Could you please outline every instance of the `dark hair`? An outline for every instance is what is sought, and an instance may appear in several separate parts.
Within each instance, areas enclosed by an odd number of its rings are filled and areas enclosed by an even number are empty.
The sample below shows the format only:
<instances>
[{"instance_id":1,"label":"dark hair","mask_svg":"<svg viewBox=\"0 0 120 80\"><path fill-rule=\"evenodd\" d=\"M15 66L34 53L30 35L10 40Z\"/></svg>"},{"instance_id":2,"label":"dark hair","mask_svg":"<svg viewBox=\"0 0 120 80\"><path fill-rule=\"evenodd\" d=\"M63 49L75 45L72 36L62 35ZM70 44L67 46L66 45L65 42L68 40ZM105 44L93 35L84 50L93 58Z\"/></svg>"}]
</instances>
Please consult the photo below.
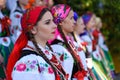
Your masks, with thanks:
<instances>
[{"instance_id":1,"label":"dark hair","mask_svg":"<svg viewBox=\"0 0 120 80\"><path fill-rule=\"evenodd\" d=\"M57 77L57 71L55 66L53 66L55 65L51 63L49 59L48 59L44 53L39 47L37 44L37 43L34 37L34 34L31 33L31 31L28 31L26 34L29 40L32 41L36 49L38 54L51 66L55 74L55 77ZM42 19L42 15L43 16L45 12L49 11L50 10L46 8L44 9L43 9L41 13L40 14L40 15L37 20L35 25L37 25L37 22ZM46 44L53 53L52 47L49 45L48 41ZM63 75L66 75L64 73L63 73ZM60 72L59 74L61 74ZM64 77L64 76L63 76L63 77Z\"/></svg>"},{"instance_id":2,"label":"dark hair","mask_svg":"<svg viewBox=\"0 0 120 80\"><path fill-rule=\"evenodd\" d=\"M56 74L55 70L51 64L49 60L49 58L48 60L46 56L44 56L44 54L41 50L40 48L39 51L36 45L38 45L35 43L37 43L34 38L34 36L31 32L30 30L31 28L28 23L28 26L27 24L23 24L24 28L29 30L25 31L24 29L23 31L17 40L11 53L8 60L6 71L7 77L6 75L7 79L8 80L12 80L11 75L13 68L18 59L20 58L22 49L25 47L26 47L28 40L32 41L36 47L36 48L40 54L46 61L46 63L47 61L49 65L50 64L53 69L55 73ZM40 15L38 12L39 16L38 14L39 17L36 21L36 23L41 19L42 19L43 16L45 12L49 11L49 10L43 7L40 8L39 6L38 10L41 10L42 8L42 11L40 11ZM24 20L23 22L25 23L26 22L26 18L30 15L27 16L27 12L23 17L22 19ZM33 26L35 25L33 25L31 25ZM25 20L24 19L25 17ZM34 24L35 22L33 23ZM26 28L27 27L29 28Z\"/></svg>"},{"instance_id":3,"label":"dark hair","mask_svg":"<svg viewBox=\"0 0 120 80\"><path fill-rule=\"evenodd\" d=\"M44 8L39 15L39 17L38 17L36 22L35 25L37 25L38 21L42 19L43 15L48 11L51 11L47 8ZM26 33L28 40L31 40L32 39L31 36L29 36L31 33L31 31L29 31Z\"/></svg>"},{"instance_id":4,"label":"dark hair","mask_svg":"<svg viewBox=\"0 0 120 80\"><path fill-rule=\"evenodd\" d=\"M36 25L38 21L42 19L43 15L48 11L50 12L51 11L47 8L44 8L41 12L35 24Z\"/></svg>"},{"instance_id":5,"label":"dark hair","mask_svg":"<svg viewBox=\"0 0 120 80\"><path fill-rule=\"evenodd\" d=\"M74 51L73 51L68 43L68 42L63 32L61 27L60 26L59 24L58 26L58 30L61 34L62 37L65 42L65 44L68 50L69 51L76 62L77 62L77 59L73 56L75 55L71 53L74 53ZM77 66L79 70L83 70L82 66L81 66L77 63Z\"/></svg>"}]
</instances>

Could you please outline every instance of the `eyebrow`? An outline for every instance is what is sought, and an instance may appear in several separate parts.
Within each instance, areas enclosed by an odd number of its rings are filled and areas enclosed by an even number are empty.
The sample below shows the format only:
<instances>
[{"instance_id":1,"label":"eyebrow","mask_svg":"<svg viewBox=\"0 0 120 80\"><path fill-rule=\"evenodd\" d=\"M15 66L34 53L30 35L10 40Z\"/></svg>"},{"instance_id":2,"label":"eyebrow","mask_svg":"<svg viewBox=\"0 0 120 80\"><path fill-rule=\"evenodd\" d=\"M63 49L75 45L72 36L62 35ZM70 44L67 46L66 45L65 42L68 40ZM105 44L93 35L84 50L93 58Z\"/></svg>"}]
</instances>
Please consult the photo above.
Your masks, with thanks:
<instances>
[{"instance_id":1,"label":"eyebrow","mask_svg":"<svg viewBox=\"0 0 120 80\"><path fill-rule=\"evenodd\" d=\"M47 19L47 20L42 21L45 23L51 21L51 19Z\"/></svg>"},{"instance_id":2,"label":"eyebrow","mask_svg":"<svg viewBox=\"0 0 120 80\"><path fill-rule=\"evenodd\" d=\"M53 20L54 19L48 19L46 20L43 21L46 22Z\"/></svg>"}]
</instances>

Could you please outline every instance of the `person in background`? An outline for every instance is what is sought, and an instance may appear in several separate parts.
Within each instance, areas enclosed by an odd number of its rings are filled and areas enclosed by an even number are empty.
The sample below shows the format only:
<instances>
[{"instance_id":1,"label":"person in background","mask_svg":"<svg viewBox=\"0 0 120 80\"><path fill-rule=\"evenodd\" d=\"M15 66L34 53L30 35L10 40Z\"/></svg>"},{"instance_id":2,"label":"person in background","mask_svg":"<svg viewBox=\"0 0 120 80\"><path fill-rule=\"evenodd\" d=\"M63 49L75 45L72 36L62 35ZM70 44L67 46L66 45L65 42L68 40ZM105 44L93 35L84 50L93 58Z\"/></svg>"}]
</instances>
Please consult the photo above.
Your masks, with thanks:
<instances>
[{"instance_id":1,"label":"person in background","mask_svg":"<svg viewBox=\"0 0 120 80\"><path fill-rule=\"evenodd\" d=\"M99 46L102 50L104 54L104 57L107 62L106 66L108 66L110 73L110 75L113 77L111 78L115 78L115 74L114 70L115 70L114 66L111 55L110 54L109 50L105 42L105 39L101 31L102 26L102 22L100 17L96 17L96 26L93 33L94 33L94 34L98 39L98 44Z\"/></svg>"},{"instance_id":2,"label":"person in background","mask_svg":"<svg viewBox=\"0 0 120 80\"><path fill-rule=\"evenodd\" d=\"M13 10L10 14L11 23L10 30L11 38L13 42L14 44L21 33L21 29L22 31L20 20L21 22L21 18L26 9L25 7L28 3L29 0L17 0L16 2L17 6L16 4L14 11Z\"/></svg>"},{"instance_id":3,"label":"person in background","mask_svg":"<svg viewBox=\"0 0 120 80\"><path fill-rule=\"evenodd\" d=\"M77 46L76 48L76 42L74 40L72 34L71 36L71 32L75 31L74 30L74 23L75 25L74 17L74 13L70 6L69 6L65 4L60 4L56 5L51 8L51 12L52 12L54 18L54 22L58 25L57 30L56 38L51 42L51 43L53 50L56 54L55 54L60 61L63 67L68 74L69 72L69 80L75 80L73 79L82 80L80 79L84 80L88 80L87 76L87 72L84 65L83 66L83 62L81 58L80 54L82 51L83 50L79 47Z\"/></svg>"},{"instance_id":4,"label":"person in background","mask_svg":"<svg viewBox=\"0 0 120 80\"><path fill-rule=\"evenodd\" d=\"M5 71L8 59L9 55L12 50L13 46L13 44L10 37L9 26L10 28L11 21L8 16L4 13L3 14L2 8L3 10L6 6L5 7L6 1L7 0L0 0L0 80L2 80L6 79Z\"/></svg>"},{"instance_id":5,"label":"person in background","mask_svg":"<svg viewBox=\"0 0 120 80\"><path fill-rule=\"evenodd\" d=\"M107 71L103 63L103 57L100 51L100 49L98 45L97 46L97 42L92 33L94 29L95 25L96 27L96 22L95 21L96 15L95 14L91 12L88 12L84 14L83 13L82 18L84 23L86 27L85 26L85 30L84 33L80 34L80 36L82 39L83 40L86 42L87 42L87 46L86 47L89 53L89 56L93 57L92 58L93 66L92 71L96 77L97 79L98 80L108 79L109 80L110 79L107 74Z\"/></svg>"},{"instance_id":6,"label":"person in background","mask_svg":"<svg viewBox=\"0 0 120 80\"><path fill-rule=\"evenodd\" d=\"M81 54L83 60L82 61L87 64L84 64L86 67L89 73L89 79L92 80L92 79L96 80L95 76L91 70L93 66L92 63L92 59L89 55L89 53L86 47L87 46L87 42L86 42L83 40L82 39L79 35L83 33L84 33L85 29L85 27L82 17L79 17L77 13L75 11L74 14L74 20L76 21L73 34L74 36L74 38L78 44L79 44L81 48L84 52L85 53Z\"/></svg>"},{"instance_id":7,"label":"person in background","mask_svg":"<svg viewBox=\"0 0 120 80\"><path fill-rule=\"evenodd\" d=\"M54 4L54 0L46 0L46 3L48 4L46 4L49 9L51 9Z\"/></svg>"},{"instance_id":8,"label":"person in background","mask_svg":"<svg viewBox=\"0 0 120 80\"><path fill-rule=\"evenodd\" d=\"M14 48L9 58L8 64L7 67L7 80L49 80L66 80L68 79L68 75L67 74L64 70L61 65L52 51L52 49L48 43L47 41L54 38L55 31L57 27L55 23L53 21L53 17L51 13L48 8L47 8L43 6L36 6L27 10L23 15L22 20L21 18L22 31L21 35L19 37L16 42L14 46Z\"/></svg>"}]
</instances>

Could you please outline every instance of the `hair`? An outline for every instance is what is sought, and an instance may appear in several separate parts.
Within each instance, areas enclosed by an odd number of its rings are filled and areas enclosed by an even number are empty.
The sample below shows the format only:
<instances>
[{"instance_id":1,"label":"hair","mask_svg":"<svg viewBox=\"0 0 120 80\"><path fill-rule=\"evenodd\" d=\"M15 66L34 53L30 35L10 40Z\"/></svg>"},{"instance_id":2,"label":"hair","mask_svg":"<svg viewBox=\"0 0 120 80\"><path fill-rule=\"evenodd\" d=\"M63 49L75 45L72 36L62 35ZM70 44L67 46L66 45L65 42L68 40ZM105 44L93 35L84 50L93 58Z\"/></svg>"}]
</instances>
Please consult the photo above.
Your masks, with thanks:
<instances>
[{"instance_id":1,"label":"hair","mask_svg":"<svg viewBox=\"0 0 120 80\"><path fill-rule=\"evenodd\" d=\"M12 71L14 66L17 61L17 59L18 61L21 55L21 52L24 47L26 47L28 40L32 41L38 51L38 52L41 56L42 57L43 57L48 64L50 64L53 69L54 73L55 71L55 76L57 74L55 68L54 67L49 60L41 50L38 46L36 40L35 42L34 35L30 32L32 31L28 31L26 32L22 32L15 44L15 45L12 51L10 56L9 57L9 58L7 66L7 77L6 75L7 79L8 80L12 80L11 75ZM35 24L36 25L39 20L41 20L45 12L46 14L46 12L50 10L46 8L44 8L40 13L40 14ZM53 49L51 48L50 48L51 50Z\"/></svg>"},{"instance_id":2,"label":"hair","mask_svg":"<svg viewBox=\"0 0 120 80\"><path fill-rule=\"evenodd\" d=\"M95 21L96 19L96 28L99 28L98 25L101 21L102 24L101 18L100 17L96 17Z\"/></svg>"},{"instance_id":3,"label":"hair","mask_svg":"<svg viewBox=\"0 0 120 80\"><path fill-rule=\"evenodd\" d=\"M58 26L58 31L60 32L61 36L65 42L65 44L69 52L70 52L75 61L77 61L77 59L73 56L75 55L71 53L74 53L74 51L73 51L68 43L68 42L63 32L61 27L60 26L59 24ZM78 69L81 70L82 70L82 69L81 65L80 67L78 63L77 65Z\"/></svg>"},{"instance_id":4,"label":"hair","mask_svg":"<svg viewBox=\"0 0 120 80\"><path fill-rule=\"evenodd\" d=\"M43 57L43 58L52 68L55 73L55 75L57 75L56 70L50 61L43 52L38 46L33 34L31 32L31 31L27 33L28 38L32 41L40 56ZM47 44L50 50L53 51L51 47L48 43L47 41Z\"/></svg>"},{"instance_id":5,"label":"hair","mask_svg":"<svg viewBox=\"0 0 120 80\"><path fill-rule=\"evenodd\" d=\"M50 61L46 56L44 53L38 46L33 34L32 35L31 31L30 31L26 33L27 36L30 41L32 41L36 49L41 57L51 66L55 74L55 77L57 77L57 73L56 69ZM34 24L37 25L37 22L41 19L45 12L49 11L48 7L47 9L46 7L45 10L44 8L42 12L41 12L39 17L38 18L36 23ZM47 42L46 44L53 53L53 50L49 43ZM65 75L64 72L63 74Z\"/></svg>"},{"instance_id":6,"label":"hair","mask_svg":"<svg viewBox=\"0 0 120 80\"><path fill-rule=\"evenodd\" d=\"M56 70L53 65L50 61L46 56L44 53L38 46L33 34L32 35L31 31L28 31L26 34L29 40L32 41L40 56L50 65L55 73L55 77L57 74ZM43 15L48 11L50 10L48 8L44 8L46 9L43 9L41 13L40 14L40 15L37 20L35 24L36 26L37 24L37 22L42 19ZM50 50L53 51L51 47L48 43L49 42L46 43Z\"/></svg>"}]
</instances>

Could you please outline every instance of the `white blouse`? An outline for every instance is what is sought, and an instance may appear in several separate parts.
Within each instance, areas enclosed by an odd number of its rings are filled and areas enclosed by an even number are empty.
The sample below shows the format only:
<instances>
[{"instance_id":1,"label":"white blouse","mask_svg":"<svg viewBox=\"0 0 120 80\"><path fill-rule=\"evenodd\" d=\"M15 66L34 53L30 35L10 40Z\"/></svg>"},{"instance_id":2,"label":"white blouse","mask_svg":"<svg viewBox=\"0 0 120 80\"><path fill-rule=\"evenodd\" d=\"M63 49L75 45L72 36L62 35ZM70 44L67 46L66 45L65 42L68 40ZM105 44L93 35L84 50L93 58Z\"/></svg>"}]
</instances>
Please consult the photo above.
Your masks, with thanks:
<instances>
[{"instance_id":1,"label":"white blouse","mask_svg":"<svg viewBox=\"0 0 120 80\"><path fill-rule=\"evenodd\" d=\"M55 80L55 75L52 68L51 67L41 56L33 54L29 54L29 55L24 56L17 61L12 72L12 79L15 80ZM50 59L52 58L52 53L49 51L43 48L39 45L39 46L44 53L45 51L45 54L49 60ZM28 42L28 46L29 45L33 47L33 45L31 45L31 42ZM25 48L25 50L27 49L28 51L28 48Z\"/></svg>"}]
</instances>

